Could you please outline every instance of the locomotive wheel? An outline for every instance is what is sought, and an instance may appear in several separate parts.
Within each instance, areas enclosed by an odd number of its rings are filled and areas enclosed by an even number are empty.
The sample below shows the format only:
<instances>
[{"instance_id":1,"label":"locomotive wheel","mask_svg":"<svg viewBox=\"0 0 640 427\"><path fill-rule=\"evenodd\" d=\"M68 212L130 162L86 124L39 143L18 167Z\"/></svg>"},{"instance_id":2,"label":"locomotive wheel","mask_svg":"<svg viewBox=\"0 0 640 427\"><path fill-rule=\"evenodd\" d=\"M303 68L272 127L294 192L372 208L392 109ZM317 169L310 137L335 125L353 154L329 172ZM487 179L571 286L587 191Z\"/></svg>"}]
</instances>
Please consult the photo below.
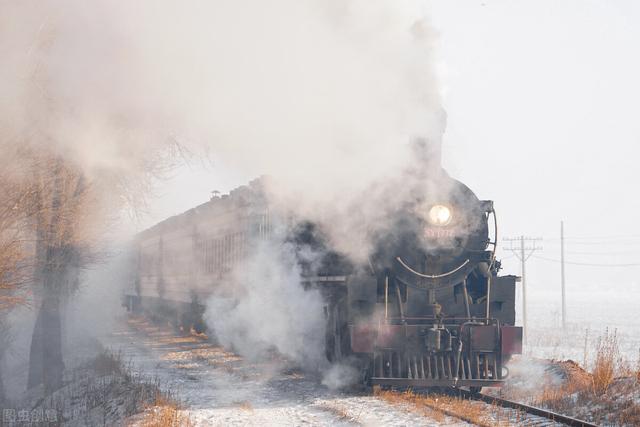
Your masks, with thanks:
<instances>
[{"instance_id":1,"label":"locomotive wheel","mask_svg":"<svg viewBox=\"0 0 640 427\"><path fill-rule=\"evenodd\" d=\"M175 315L177 316L172 317L169 323L170 323L170 325L173 329L175 333L180 333L181 331L181 320L179 315Z\"/></svg>"},{"instance_id":2,"label":"locomotive wheel","mask_svg":"<svg viewBox=\"0 0 640 427\"><path fill-rule=\"evenodd\" d=\"M329 361L333 363L337 362L345 358L349 353L350 341L348 326L346 319L346 305L343 299L334 304L330 305L326 333L326 356Z\"/></svg>"},{"instance_id":3,"label":"locomotive wheel","mask_svg":"<svg viewBox=\"0 0 640 427\"><path fill-rule=\"evenodd\" d=\"M360 378L361 382L360 383L364 391L372 391L372 386L371 379L374 375L373 374L373 369L374 365L372 356L367 354L368 355L361 356L358 361L359 363L361 376Z\"/></svg>"},{"instance_id":4,"label":"locomotive wheel","mask_svg":"<svg viewBox=\"0 0 640 427\"><path fill-rule=\"evenodd\" d=\"M342 356L339 344L341 340L339 324L337 305L333 305L330 309L327 325L326 338L326 356L329 361L333 363L338 361Z\"/></svg>"},{"instance_id":5,"label":"locomotive wheel","mask_svg":"<svg viewBox=\"0 0 640 427\"><path fill-rule=\"evenodd\" d=\"M181 316L180 326L182 334L185 335L191 334L190 333L191 328L192 324L191 317L188 313L183 313Z\"/></svg>"},{"instance_id":6,"label":"locomotive wheel","mask_svg":"<svg viewBox=\"0 0 640 427\"><path fill-rule=\"evenodd\" d=\"M205 322L201 319L199 319L194 323L193 327L196 333L201 334L205 332L206 330L206 326Z\"/></svg>"}]
</instances>

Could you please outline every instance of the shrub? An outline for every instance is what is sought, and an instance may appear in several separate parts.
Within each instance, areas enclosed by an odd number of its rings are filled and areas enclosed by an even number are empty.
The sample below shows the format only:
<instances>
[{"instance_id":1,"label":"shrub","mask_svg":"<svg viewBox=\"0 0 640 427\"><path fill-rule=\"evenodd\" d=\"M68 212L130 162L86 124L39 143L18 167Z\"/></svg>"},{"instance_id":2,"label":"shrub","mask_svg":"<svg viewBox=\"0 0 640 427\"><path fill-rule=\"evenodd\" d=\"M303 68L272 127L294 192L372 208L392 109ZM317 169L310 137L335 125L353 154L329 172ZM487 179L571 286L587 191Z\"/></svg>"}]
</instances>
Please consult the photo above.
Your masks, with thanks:
<instances>
[{"instance_id":1,"label":"shrub","mask_svg":"<svg viewBox=\"0 0 640 427\"><path fill-rule=\"evenodd\" d=\"M591 372L592 376L592 389L593 393L599 396L605 394L613 382L616 376L616 371L620 362L620 354L616 331L611 332L607 329L602 337L598 341L595 360L593 368Z\"/></svg>"}]
</instances>

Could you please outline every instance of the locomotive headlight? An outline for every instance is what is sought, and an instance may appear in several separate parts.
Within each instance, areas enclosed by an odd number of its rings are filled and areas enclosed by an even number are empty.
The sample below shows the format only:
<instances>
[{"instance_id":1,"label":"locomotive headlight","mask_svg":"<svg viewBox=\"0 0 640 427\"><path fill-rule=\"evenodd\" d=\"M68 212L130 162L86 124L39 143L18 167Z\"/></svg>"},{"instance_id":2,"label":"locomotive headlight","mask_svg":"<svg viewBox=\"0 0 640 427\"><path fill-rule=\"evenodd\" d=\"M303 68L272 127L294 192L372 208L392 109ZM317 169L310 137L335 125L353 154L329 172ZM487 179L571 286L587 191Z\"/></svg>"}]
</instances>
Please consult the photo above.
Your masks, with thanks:
<instances>
[{"instance_id":1,"label":"locomotive headlight","mask_svg":"<svg viewBox=\"0 0 640 427\"><path fill-rule=\"evenodd\" d=\"M452 217L452 213L450 208L446 206L442 205L435 205L430 208L428 215L429 222L433 225L440 226L444 226L450 223Z\"/></svg>"}]
</instances>

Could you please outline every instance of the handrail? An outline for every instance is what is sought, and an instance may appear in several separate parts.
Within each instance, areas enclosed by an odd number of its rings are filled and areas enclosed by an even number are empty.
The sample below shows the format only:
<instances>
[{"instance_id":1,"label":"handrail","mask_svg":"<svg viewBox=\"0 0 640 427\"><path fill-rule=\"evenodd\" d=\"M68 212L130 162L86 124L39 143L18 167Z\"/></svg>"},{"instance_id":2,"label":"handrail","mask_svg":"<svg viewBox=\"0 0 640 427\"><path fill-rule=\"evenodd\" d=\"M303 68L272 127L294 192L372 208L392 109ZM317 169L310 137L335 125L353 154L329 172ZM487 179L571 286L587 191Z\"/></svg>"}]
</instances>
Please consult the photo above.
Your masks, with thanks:
<instances>
[{"instance_id":1,"label":"handrail","mask_svg":"<svg viewBox=\"0 0 640 427\"><path fill-rule=\"evenodd\" d=\"M446 273L441 274L437 275L428 275L414 270L409 266L398 256L396 259L401 265L414 274L421 277L426 278L433 279L437 279L449 276L455 273L461 269L471 261L468 259L461 264L461 265L454 269Z\"/></svg>"}]
</instances>

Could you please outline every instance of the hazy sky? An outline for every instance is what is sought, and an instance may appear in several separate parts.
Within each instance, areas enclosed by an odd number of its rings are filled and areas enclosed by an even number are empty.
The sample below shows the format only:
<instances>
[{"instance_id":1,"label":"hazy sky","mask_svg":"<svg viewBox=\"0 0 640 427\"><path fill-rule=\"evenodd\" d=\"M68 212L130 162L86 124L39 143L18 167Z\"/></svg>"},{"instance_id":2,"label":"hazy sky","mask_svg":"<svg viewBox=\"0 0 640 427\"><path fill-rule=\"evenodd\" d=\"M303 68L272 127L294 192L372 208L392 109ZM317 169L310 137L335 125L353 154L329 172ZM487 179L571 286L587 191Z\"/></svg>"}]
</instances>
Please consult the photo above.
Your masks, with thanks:
<instances>
[{"instance_id":1,"label":"hazy sky","mask_svg":"<svg viewBox=\"0 0 640 427\"><path fill-rule=\"evenodd\" d=\"M572 262L606 264L640 264L640 202L634 187L640 180L638 161L640 137L640 3L633 1L442 1L425 1L424 9L439 32L439 63L448 121L444 142L444 163L450 174L469 185L481 199L493 199L499 216L500 237L524 235L544 237L543 250L534 255L559 260L559 222L564 218L567 241L567 260ZM159 197L151 204L149 222L157 221L208 200L211 190L227 191L259 175L260 171L251 176L217 164L205 171L196 165L177 171L175 177L158 191ZM640 267L595 267L567 265L567 280L570 289L596 285L624 289L640 287ZM530 289L559 289L559 264L531 257L528 266ZM506 273L519 274L518 262L502 250Z\"/></svg>"},{"instance_id":2,"label":"hazy sky","mask_svg":"<svg viewBox=\"0 0 640 427\"><path fill-rule=\"evenodd\" d=\"M587 263L640 263L640 202L633 187L640 181L637 157L640 140L640 49L640 6L634 1L485 1L481 2L433 2L434 24L441 29L441 54L445 66L446 106L449 116L445 150L446 164L451 173L470 185L480 197L496 200L502 236L527 235L544 237L542 257L559 259L559 222L564 218L566 237L615 237L604 239L567 240L567 261ZM601 268L571 265L567 267L567 280L570 285L606 284L624 289L636 281L640 267ZM539 286L556 286L560 280L558 264L531 259L531 284ZM605 256L576 254L572 252L603 252L616 254ZM513 258L505 261L508 271L518 271ZM607 245L591 244L601 241L616 241Z\"/></svg>"}]
</instances>

